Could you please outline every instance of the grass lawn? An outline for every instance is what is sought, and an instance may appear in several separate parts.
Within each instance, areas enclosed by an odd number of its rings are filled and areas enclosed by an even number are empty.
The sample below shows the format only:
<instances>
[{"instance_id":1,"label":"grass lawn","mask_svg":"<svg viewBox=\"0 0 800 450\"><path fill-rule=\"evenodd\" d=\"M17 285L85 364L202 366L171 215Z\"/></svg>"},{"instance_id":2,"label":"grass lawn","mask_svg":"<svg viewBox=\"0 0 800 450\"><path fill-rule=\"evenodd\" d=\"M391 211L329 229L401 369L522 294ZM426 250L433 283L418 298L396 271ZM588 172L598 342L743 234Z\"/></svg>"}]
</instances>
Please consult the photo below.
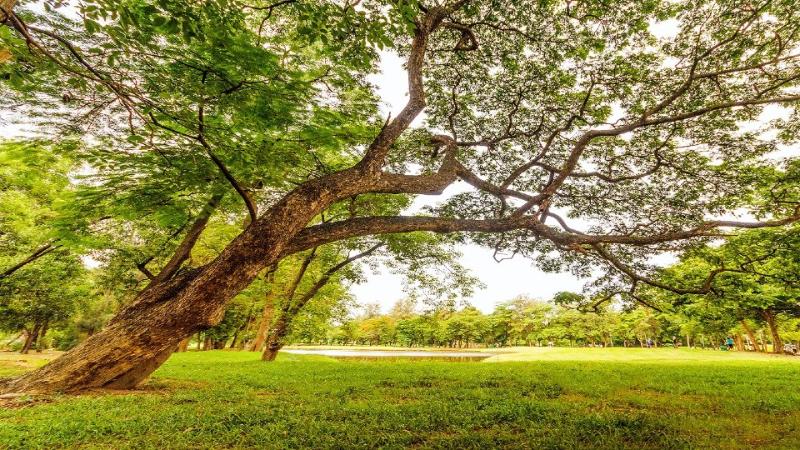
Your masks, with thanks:
<instances>
[{"instance_id":1,"label":"grass lawn","mask_svg":"<svg viewBox=\"0 0 800 450\"><path fill-rule=\"evenodd\" d=\"M800 449L800 358L693 350L652 349L505 349L485 362L407 362L341 361L315 356L283 354L275 363L262 363L254 353L222 351L175 354L141 390L131 393L111 393L19 399L0 410L0 447L5 448L287 448L365 448L369 447L478 448L725 448ZM0 354L0 377L26 371L53 355L34 356L28 361L15 354Z\"/></svg>"}]
</instances>

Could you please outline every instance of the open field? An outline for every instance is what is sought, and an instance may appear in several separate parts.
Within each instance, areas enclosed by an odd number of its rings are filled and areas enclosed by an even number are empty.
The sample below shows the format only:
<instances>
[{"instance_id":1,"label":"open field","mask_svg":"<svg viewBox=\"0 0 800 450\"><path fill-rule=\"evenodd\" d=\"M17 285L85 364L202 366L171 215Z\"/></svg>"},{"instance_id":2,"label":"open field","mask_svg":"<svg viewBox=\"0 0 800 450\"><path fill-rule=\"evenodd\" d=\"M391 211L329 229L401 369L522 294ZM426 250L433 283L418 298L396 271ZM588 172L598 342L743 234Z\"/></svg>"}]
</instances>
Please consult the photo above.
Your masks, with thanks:
<instances>
[{"instance_id":1,"label":"open field","mask_svg":"<svg viewBox=\"0 0 800 450\"><path fill-rule=\"evenodd\" d=\"M139 392L20 399L0 411L0 446L4 448L362 448L366 447L483 448L498 446L509 448L800 448L800 358L694 350L644 349L503 349L501 354L482 363L341 361L317 356L281 355L275 363L265 364L254 353L222 351L175 354ZM29 358L7 352L0 357L0 377L22 372L54 355L33 355Z\"/></svg>"}]
</instances>

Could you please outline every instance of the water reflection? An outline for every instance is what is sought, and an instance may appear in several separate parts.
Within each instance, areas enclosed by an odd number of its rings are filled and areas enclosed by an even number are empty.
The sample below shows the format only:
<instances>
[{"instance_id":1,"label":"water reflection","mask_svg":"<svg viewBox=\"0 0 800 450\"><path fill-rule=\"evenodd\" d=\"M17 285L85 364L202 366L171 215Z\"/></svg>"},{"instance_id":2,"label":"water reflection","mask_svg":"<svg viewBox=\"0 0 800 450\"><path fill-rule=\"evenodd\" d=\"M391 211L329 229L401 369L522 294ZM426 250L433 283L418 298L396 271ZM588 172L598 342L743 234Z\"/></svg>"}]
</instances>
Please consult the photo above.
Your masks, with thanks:
<instances>
[{"instance_id":1,"label":"water reflection","mask_svg":"<svg viewBox=\"0 0 800 450\"><path fill-rule=\"evenodd\" d=\"M413 351L363 350L325 349L285 349L284 353L328 356L336 359L357 360L380 360L384 361L401 360L428 360L462 362L470 362L481 361L494 355L487 353L470 352L426 351Z\"/></svg>"}]
</instances>

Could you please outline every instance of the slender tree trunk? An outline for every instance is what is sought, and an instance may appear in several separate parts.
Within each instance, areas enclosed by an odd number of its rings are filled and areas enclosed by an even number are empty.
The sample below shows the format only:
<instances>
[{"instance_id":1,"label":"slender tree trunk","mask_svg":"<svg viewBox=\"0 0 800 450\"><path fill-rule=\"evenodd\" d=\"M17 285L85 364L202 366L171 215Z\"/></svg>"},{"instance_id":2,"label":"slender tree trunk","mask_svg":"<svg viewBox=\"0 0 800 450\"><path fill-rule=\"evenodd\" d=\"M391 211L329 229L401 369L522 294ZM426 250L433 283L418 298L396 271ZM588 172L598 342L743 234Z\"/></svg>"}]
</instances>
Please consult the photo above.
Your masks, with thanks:
<instances>
[{"instance_id":1,"label":"slender tree trunk","mask_svg":"<svg viewBox=\"0 0 800 450\"><path fill-rule=\"evenodd\" d=\"M45 319L38 334L36 341L32 344L36 350L39 354L42 350L43 337L44 338L48 330L49 320Z\"/></svg>"},{"instance_id":2,"label":"slender tree trunk","mask_svg":"<svg viewBox=\"0 0 800 450\"><path fill-rule=\"evenodd\" d=\"M745 319L741 319L740 322L748 337L753 347L753 351L759 351L759 346L754 332ZM766 352L766 349L762 350Z\"/></svg>"},{"instance_id":3,"label":"slender tree trunk","mask_svg":"<svg viewBox=\"0 0 800 450\"><path fill-rule=\"evenodd\" d=\"M261 357L262 361L270 362L275 360L279 351L284 345L284 339L288 332L290 320L286 314L282 314L276 321L269 331L266 342L266 346Z\"/></svg>"},{"instance_id":4,"label":"slender tree trunk","mask_svg":"<svg viewBox=\"0 0 800 450\"><path fill-rule=\"evenodd\" d=\"M26 339L20 352L22 354L28 354L30 350L36 343L40 332L41 324L38 320L34 324L34 325L30 331L26 334Z\"/></svg>"},{"instance_id":5,"label":"slender tree trunk","mask_svg":"<svg viewBox=\"0 0 800 450\"><path fill-rule=\"evenodd\" d=\"M25 338L24 339L23 345L20 350L21 355L22 354L26 354L31 345L30 342L32 336L32 332L29 330L25 329L22 334Z\"/></svg>"},{"instance_id":6,"label":"slender tree trunk","mask_svg":"<svg viewBox=\"0 0 800 450\"><path fill-rule=\"evenodd\" d=\"M177 347L177 352L186 352L188 349L189 341L190 343L190 338L184 338L186 339L181 340Z\"/></svg>"},{"instance_id":7,"label":"slender tree trunk","mask_svg":"<svg viewBox=\"0 0 800 450\"><path fill-rule=\"evenodd\" d=\"M235 332L230 345L229 344L229 349L234 349L236 346L241 329L237 329L236 332Z\"/></svg>"},{"instance_id":8,"label":"slender tree trunk","mask_svg":"<svg viewBox=\"0 0 800 450\"><path fill-rule=\"evenodd\" d=\"M277 287L273 285L274 281L274 271L268 274L266 282L270 285L266 293L264 306L256 335L248 350L256 352L261 350L266 340L267 335L272 323L274 314L275 304L277 300Z\"/></svg>"},{"instance_id":9,"label":"slender tree trunk","mask_svg":"<svg viewBox=\"0 0 800 450\"><path fill-rule=\"evenodd\" d=\"M274 310L274 303L275 299L273 295L268 295L262 313L262 315L256 335L250 347L250 351L260 351L263 347L273 320Z\"/></svg>"},{"instance_id":10,"label":"slender tree trunk","mask_svg":"<svg viewBox=\"0 0 800 450\"><path fill-rule=\"evenodd\" d=\"M783 343L778 331L775 314L772 310L767 309L761 311L762 315L767 323L771 334L773 346L773 353L778 354L783 354Z\"/></svg>"},{"instance_id":11,"label":"slender tree trunk","mask_svg":"<svg viewBox=\"0 0 800 450\"><path fill-rule=\"evenodd\" d=\"M734 335L734 340L738 351L745 351L745 347L744 346L742 337L738 333Z\"/></svg>"},{"instance_id":12,"label":"slender tree trunk","mask_svg":"<svg viewBox=\"0 0 800 450\"><path fill-rule=\"evenodd\" d=\"M306 258L287 295L286 301L279 317L268 333L267 344L262 356L262 361L274 361L279 351L284 345L284 339L288 335L292 320L302 309L330 280L335 273L355 261L371 254L384 245L380 243L360 253L348 257L334 266L330 267L310 289L298 299L294 299L297 288L313 257L314 251Z\"/></svg>"}]
</instances>

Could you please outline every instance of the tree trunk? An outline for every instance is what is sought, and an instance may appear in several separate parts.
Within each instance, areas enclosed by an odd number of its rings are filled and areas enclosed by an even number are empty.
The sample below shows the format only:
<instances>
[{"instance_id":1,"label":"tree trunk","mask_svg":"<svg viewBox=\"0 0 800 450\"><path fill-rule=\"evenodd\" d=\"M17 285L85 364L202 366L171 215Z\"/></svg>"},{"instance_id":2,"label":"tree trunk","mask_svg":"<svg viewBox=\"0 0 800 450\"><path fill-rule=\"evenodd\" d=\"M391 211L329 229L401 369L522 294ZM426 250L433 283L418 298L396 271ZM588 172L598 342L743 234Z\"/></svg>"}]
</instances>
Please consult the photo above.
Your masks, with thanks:
<instances>
[{"instance_id":1,"label":"tree trunk","mask_svg":"<svg viewBox=\"0 0 800 450\"><path fill-rule=\"evenodd\" d=\"M31 346L32 335L32 331L30 330L26 330L24 331L25 339L23 345L20 350L21 355L22 354L26 354L28 353Z\"/></svg>"},{"instance_id":2,"label":"tree trunk","mask_svg":"<svg viewBox=\"0 0 800 450\"><path fill-rule=\"evenodd\" d=\"M276 321L269 331L265 349L264 350L261 357L262 361L274 361L279 351L284 345L284 339L288 333L291 318L286 315L288 314L282 314Z\"/></svg>"},{"instance_id":3,"label":"tree trunk","mask_svg":"<svg viewBox=\"0 0 800 450\"><path fill-rule=\"evenodd\" d=\"M275 303L277 299L277 287L273 285L274 281L274 272L271 272L266 280L270 285L265 297L265 301L258 329L255 337L249 349L249 350L254 352L261 351L272 323L274 314Z\"/></svg>"},{"instance_id":4,"label":"tree trunk","mask_svg":"<svg viewBox=\"0 0 800 450\"><path fill-rule=\"evenodd\" d=\"M762 315L767 323L771 334L773 346L773 353L778 354L783 354L783 343L778 331L775 315L772 310L767 309L761 311Z\"/></svg>"},{"instance_id":5,"label":"tree trunk","mask_svg":"<svg viewBox=\"0 0 800 450\"><path fill-rule=\"evenodd\" d=\"M28 354L30 350L37 342L41 327L41 322L36 321L32 329L26 334L26 339L20 352L22 354Z\"/></svg>"},{"instance_id":6,"label":"tree trunk","mask_svg":"<svg viewBox=\"0 0 800 450\"><path fill-rule=\"evenodd\" d=\"M181 340L177 347L177 352L186 352L188 349L189 341L190 343L190 338L184 338L186 339Z\"/></svg>"},{"instance_id":7,"label":"tree trunk","mask_svg":"<svg viewBox=\"0 0 800 450\"><path fill-rule=\"evenodd\" d=\"M753 347L753 351L759 351L759 346L754 332L745 319L741 319L740 322L747 335L749 340L750 340ZM766 351L766 349L763 350Z\"/></svg>"},{"instance_id":8,"label":"tree trunk","mask_svg":"<svg viewBox=\"0 0 800 450\"><path fill-rule=\"evenodd\" d=\"M237 329L232 339L229 349L234 349L236 346L241 329Z\"/></svg>"},{"instance_id":9,"label":"tree trunk","mask_svg":"<svg viewBox=\"0 0 800 450\"><path fill-rule=\"evenodd\" d=\"M166 360L183 338L217 324L222 319L227 302L247 286L266 267L280 260L291 241L320 210L341 197L349 197L359 182L345 171L304 184L285 197L230 243L215 260L203 267L185 271L162 283L152 283L131 303L119 311L106 327L51 363L8 383L2 388L2 392L30 392L77 391L94 388L126 389L135 387Z\"/></svg>"},{"instance_id":10,"label":"tree trunk","mask_svg":"<svg viewBox=\"0 0 800 450\"><path fill-rule=\"evenodd\" d=\"M269 296L268 294L262 313L261 319L257 333L250 347L250 351L261 351L262 348L266 340L268 332L272 322L274 313L274 296Z\"/></svg>"},{"instance_id":11,"label":"tree trunk","mask_svg":"<svg viewBox=\"0 0 800 450\"><path fill-rule=\"evenodd\" d=\"M384 245L380 243L375 245L364 251L348 257L326 270L310 289L298 298L294 299L297 288L314 256L316 248L306 257L287 294L286 301L282 308L281 314L274 326L270 330L266 347L262 356L262 361L273 361L276 357L279 350L283 347L285 338L289 332L291 323L294 318L302 309L329 281L335 273L358 259L363 258L373 253Z\"/></svg>"},{"instance_id":12,"label":"tree trunk","mask_svg":"<svg viewBox=\"0 0 800 450\"><path fill-rule=\"evenodd\" d=\"M280 340L275 342L269 342L267 346L262 354L262 361L269 362L274 361L280 351L284 345Z\"/></svg>"},{"instance_id":13,"label":"tree trunk","mask_svg":"<svg viewBox=\"0 0 800 450\"><path fill-rule=\"evenodd\" d=\"M49 320L45 319L42 324L39 332L36 339L32 344L35 347L36 351L40 353L42 350L42 346L43 338L45 337L48 330Z\"/></svg>"}]
</instances>

